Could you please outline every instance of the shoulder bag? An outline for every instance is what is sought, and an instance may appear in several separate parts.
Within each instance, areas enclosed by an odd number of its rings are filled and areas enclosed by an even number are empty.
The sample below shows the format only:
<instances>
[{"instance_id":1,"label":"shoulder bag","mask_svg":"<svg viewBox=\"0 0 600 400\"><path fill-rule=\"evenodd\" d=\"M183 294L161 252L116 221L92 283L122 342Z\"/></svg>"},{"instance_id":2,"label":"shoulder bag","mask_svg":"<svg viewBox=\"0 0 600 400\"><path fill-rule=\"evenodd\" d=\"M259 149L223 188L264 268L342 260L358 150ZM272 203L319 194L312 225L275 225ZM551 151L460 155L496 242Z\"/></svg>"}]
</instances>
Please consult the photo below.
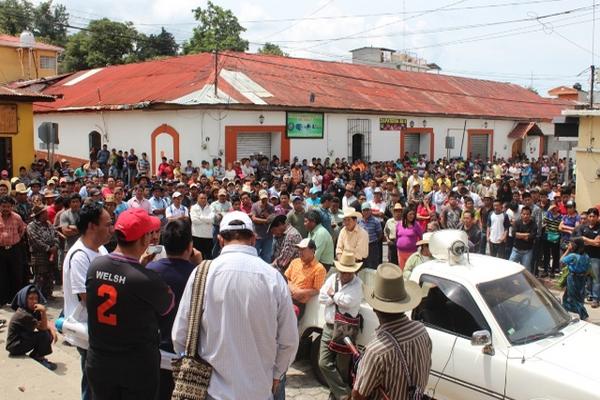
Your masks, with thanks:
<instances>
[{"instance_id":1,"label":"shoulder bag","mask_svg":"<svg viewBox=\"0 0 600 400\"><path fill-rule=\"evenodd\" d=\"M208 395L208 388L212 372L212 366L198 356L199 335L201 328L202 313L207 276L210 264L210 261L204 260L197 268L193 285L191 306L188 319L189 323L187 332L185 352L180 358L172 360L174 387L171 400L205 400Z\"/></svg>"},{"instance_id":2,"label":"shoulder bag","mask_svg":"<svg viewBox=\"0 0 600 400\"><path fill-rule=\"evenodd\" d=\"M356 317L352 317L349 313L342 314L336 304L335 310L334 325L332 334L332 338L328 345L329 350L342 354L352 354L352 352L348 346L344 343L344 338L349 337L355 344L361 325L361 316L359 313ZM338 279L336 276L335 285L335 292L338 293Z\"/></svg>"},{"instance_id":3,"label":"shoulder bag","mask_svg":"<svg viewBox=\"0 0 600 400\"><path fill-rule=\"evenodd\" d=\"M425 400L430 398L424 394L423 388L418 387L416 383L412 379L412 377L408 368L407 363L399 343L395 337L389 332L382 330L381 332L390 338L395 345L399 353L400 358L403 371L405 376L408 381L407 396L406 398L409 400Z\"/></svg>"}]
</instances>

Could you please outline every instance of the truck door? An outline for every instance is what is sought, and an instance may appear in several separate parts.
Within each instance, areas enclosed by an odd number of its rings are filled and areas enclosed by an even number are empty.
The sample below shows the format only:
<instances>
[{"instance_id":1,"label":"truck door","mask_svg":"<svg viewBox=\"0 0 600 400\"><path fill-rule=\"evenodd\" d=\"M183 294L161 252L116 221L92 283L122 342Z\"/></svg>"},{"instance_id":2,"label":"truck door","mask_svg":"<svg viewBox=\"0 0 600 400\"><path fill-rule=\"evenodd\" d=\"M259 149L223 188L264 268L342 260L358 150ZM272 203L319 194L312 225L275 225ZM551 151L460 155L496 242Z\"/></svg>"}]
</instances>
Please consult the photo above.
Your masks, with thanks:
<instances>
[{"instance_id":1,"label":"truck door","mask_svg":"<svg viewBox=\"0 0 600 400\"><path fill-rule=\"evenodd\" d=\"M478 400L485 399L504 399L504 388L506 368L506 355L498 351L493 355L484 354L482 346L471 345L472 332L490 329L476 302L465 287L453 281L429 275L421 275L420 284L426 283L432 286L428 294L412 314L412 319L421 321L425 324L433 344L432 364L427 394L439 400L444 399Z\"/></svg>"}]
</instances>

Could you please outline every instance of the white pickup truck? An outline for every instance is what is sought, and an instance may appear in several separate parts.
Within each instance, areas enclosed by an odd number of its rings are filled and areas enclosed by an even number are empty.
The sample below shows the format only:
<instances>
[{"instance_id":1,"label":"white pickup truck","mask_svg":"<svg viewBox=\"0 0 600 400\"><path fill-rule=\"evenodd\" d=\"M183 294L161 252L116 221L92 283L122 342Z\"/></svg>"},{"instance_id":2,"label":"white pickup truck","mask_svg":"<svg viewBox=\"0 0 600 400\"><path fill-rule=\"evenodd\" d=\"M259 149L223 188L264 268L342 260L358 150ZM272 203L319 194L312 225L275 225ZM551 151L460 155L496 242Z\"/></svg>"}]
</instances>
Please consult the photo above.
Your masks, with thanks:
<instances>
[{"instance_id":1,"label":"white pickup truck","mask_svg":"<svg viewBox=\"0 0 600 400\"><path fill-rule=\"evenodd\" d=\"M422 285L427 284L431 289L418 307L409 314L411 318L424 322L433 344L432 363L426 394L435 399L470 400L495 399L526 400L559 400L600 399L600 327L583 321L566 311L558 300L534 277L519 264L492 257L465 253L466 237L459 231L444 230L433 235L429 244L435 259L415 267L410 279ZM321 328L323 324L323 307L314 299L308 305L299 327L302 340L311 345L311 361L318 379L322 381L317 364ZM370 306L363 301L360 312L364 319L364 327L357 339L358 348L365 347L379 323ZM366 286L372 284L374 271L365 270L358 273Z\"/></svg>"}]
</instances>

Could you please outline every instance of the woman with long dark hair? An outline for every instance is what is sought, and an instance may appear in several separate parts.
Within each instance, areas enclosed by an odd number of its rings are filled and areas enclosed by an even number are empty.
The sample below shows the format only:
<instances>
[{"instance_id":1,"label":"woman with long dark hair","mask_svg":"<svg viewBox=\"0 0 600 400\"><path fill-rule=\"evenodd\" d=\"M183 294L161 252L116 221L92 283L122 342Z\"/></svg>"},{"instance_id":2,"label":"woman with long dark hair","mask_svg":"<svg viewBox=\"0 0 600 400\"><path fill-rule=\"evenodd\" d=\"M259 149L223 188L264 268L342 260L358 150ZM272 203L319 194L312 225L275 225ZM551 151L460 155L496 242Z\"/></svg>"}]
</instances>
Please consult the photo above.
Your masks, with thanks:
<instances>
[{"instance_id":1,"label":"woman with long dark hair","mask_svg":"<svg viewBox=\"0 0 600 400\"><path fill-rule=\"evenodd\" d=\"M410 207L403 212L402 218L396 226L396 244L398 255L398 264L402 270L403 269L407 259L417 250L417 242L422 239L422 235L423 231L416 218L416 212L414 208Z\"/></svg>"},{"instance_id":2,"label":"woman with long dark hair","mask_svg":"<svg viewBox=\"0 0 600 400\"><path fill-rule=\"evenodd\" d=\"M587 277L587 273L590 266L590 258L585 252L583 239L578 237L570 240L567 245L567 248L560 261L568 268L568 274L566 284L566 288L563 297L563 306L569 311L579 314L581 320L587 320L588 314L584 306L585 294L585 288Z\"/></svg>"},{"instance_id":3,"label":"woman with long dark hair","mask_svg":"<svg viewBox=\"0 0 600 400\"><path fill-rule=\"evenodd\" d=\"M512 202L513 198L512 190L508 182L503 182L500 188L497 193L497 199L503 204Z\"/></svg>"}]
</instances>

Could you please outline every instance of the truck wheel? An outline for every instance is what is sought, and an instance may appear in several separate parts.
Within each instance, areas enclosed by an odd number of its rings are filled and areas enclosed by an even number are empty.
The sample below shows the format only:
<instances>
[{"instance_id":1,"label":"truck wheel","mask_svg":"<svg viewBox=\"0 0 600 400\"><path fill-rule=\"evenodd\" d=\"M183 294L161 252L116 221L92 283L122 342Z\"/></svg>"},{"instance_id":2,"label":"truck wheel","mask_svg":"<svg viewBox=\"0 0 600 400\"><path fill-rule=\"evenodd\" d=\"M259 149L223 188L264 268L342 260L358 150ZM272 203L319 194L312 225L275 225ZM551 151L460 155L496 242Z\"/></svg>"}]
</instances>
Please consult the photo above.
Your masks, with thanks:
<instances>
[{"instance_id":1,"label":"truck wheel","mask_svg":"<svg viewBox=\"0 0 600 400\"><path fill-rule=\"evenodd\" d=\"M316 339L312 342L310 352L310 357L311 367L314 375L317 381L322 385L327 386L327 383L320 369L319 364L319 359L321 338L321 334L319 334Z\"/></svg>"}]
</instances>

